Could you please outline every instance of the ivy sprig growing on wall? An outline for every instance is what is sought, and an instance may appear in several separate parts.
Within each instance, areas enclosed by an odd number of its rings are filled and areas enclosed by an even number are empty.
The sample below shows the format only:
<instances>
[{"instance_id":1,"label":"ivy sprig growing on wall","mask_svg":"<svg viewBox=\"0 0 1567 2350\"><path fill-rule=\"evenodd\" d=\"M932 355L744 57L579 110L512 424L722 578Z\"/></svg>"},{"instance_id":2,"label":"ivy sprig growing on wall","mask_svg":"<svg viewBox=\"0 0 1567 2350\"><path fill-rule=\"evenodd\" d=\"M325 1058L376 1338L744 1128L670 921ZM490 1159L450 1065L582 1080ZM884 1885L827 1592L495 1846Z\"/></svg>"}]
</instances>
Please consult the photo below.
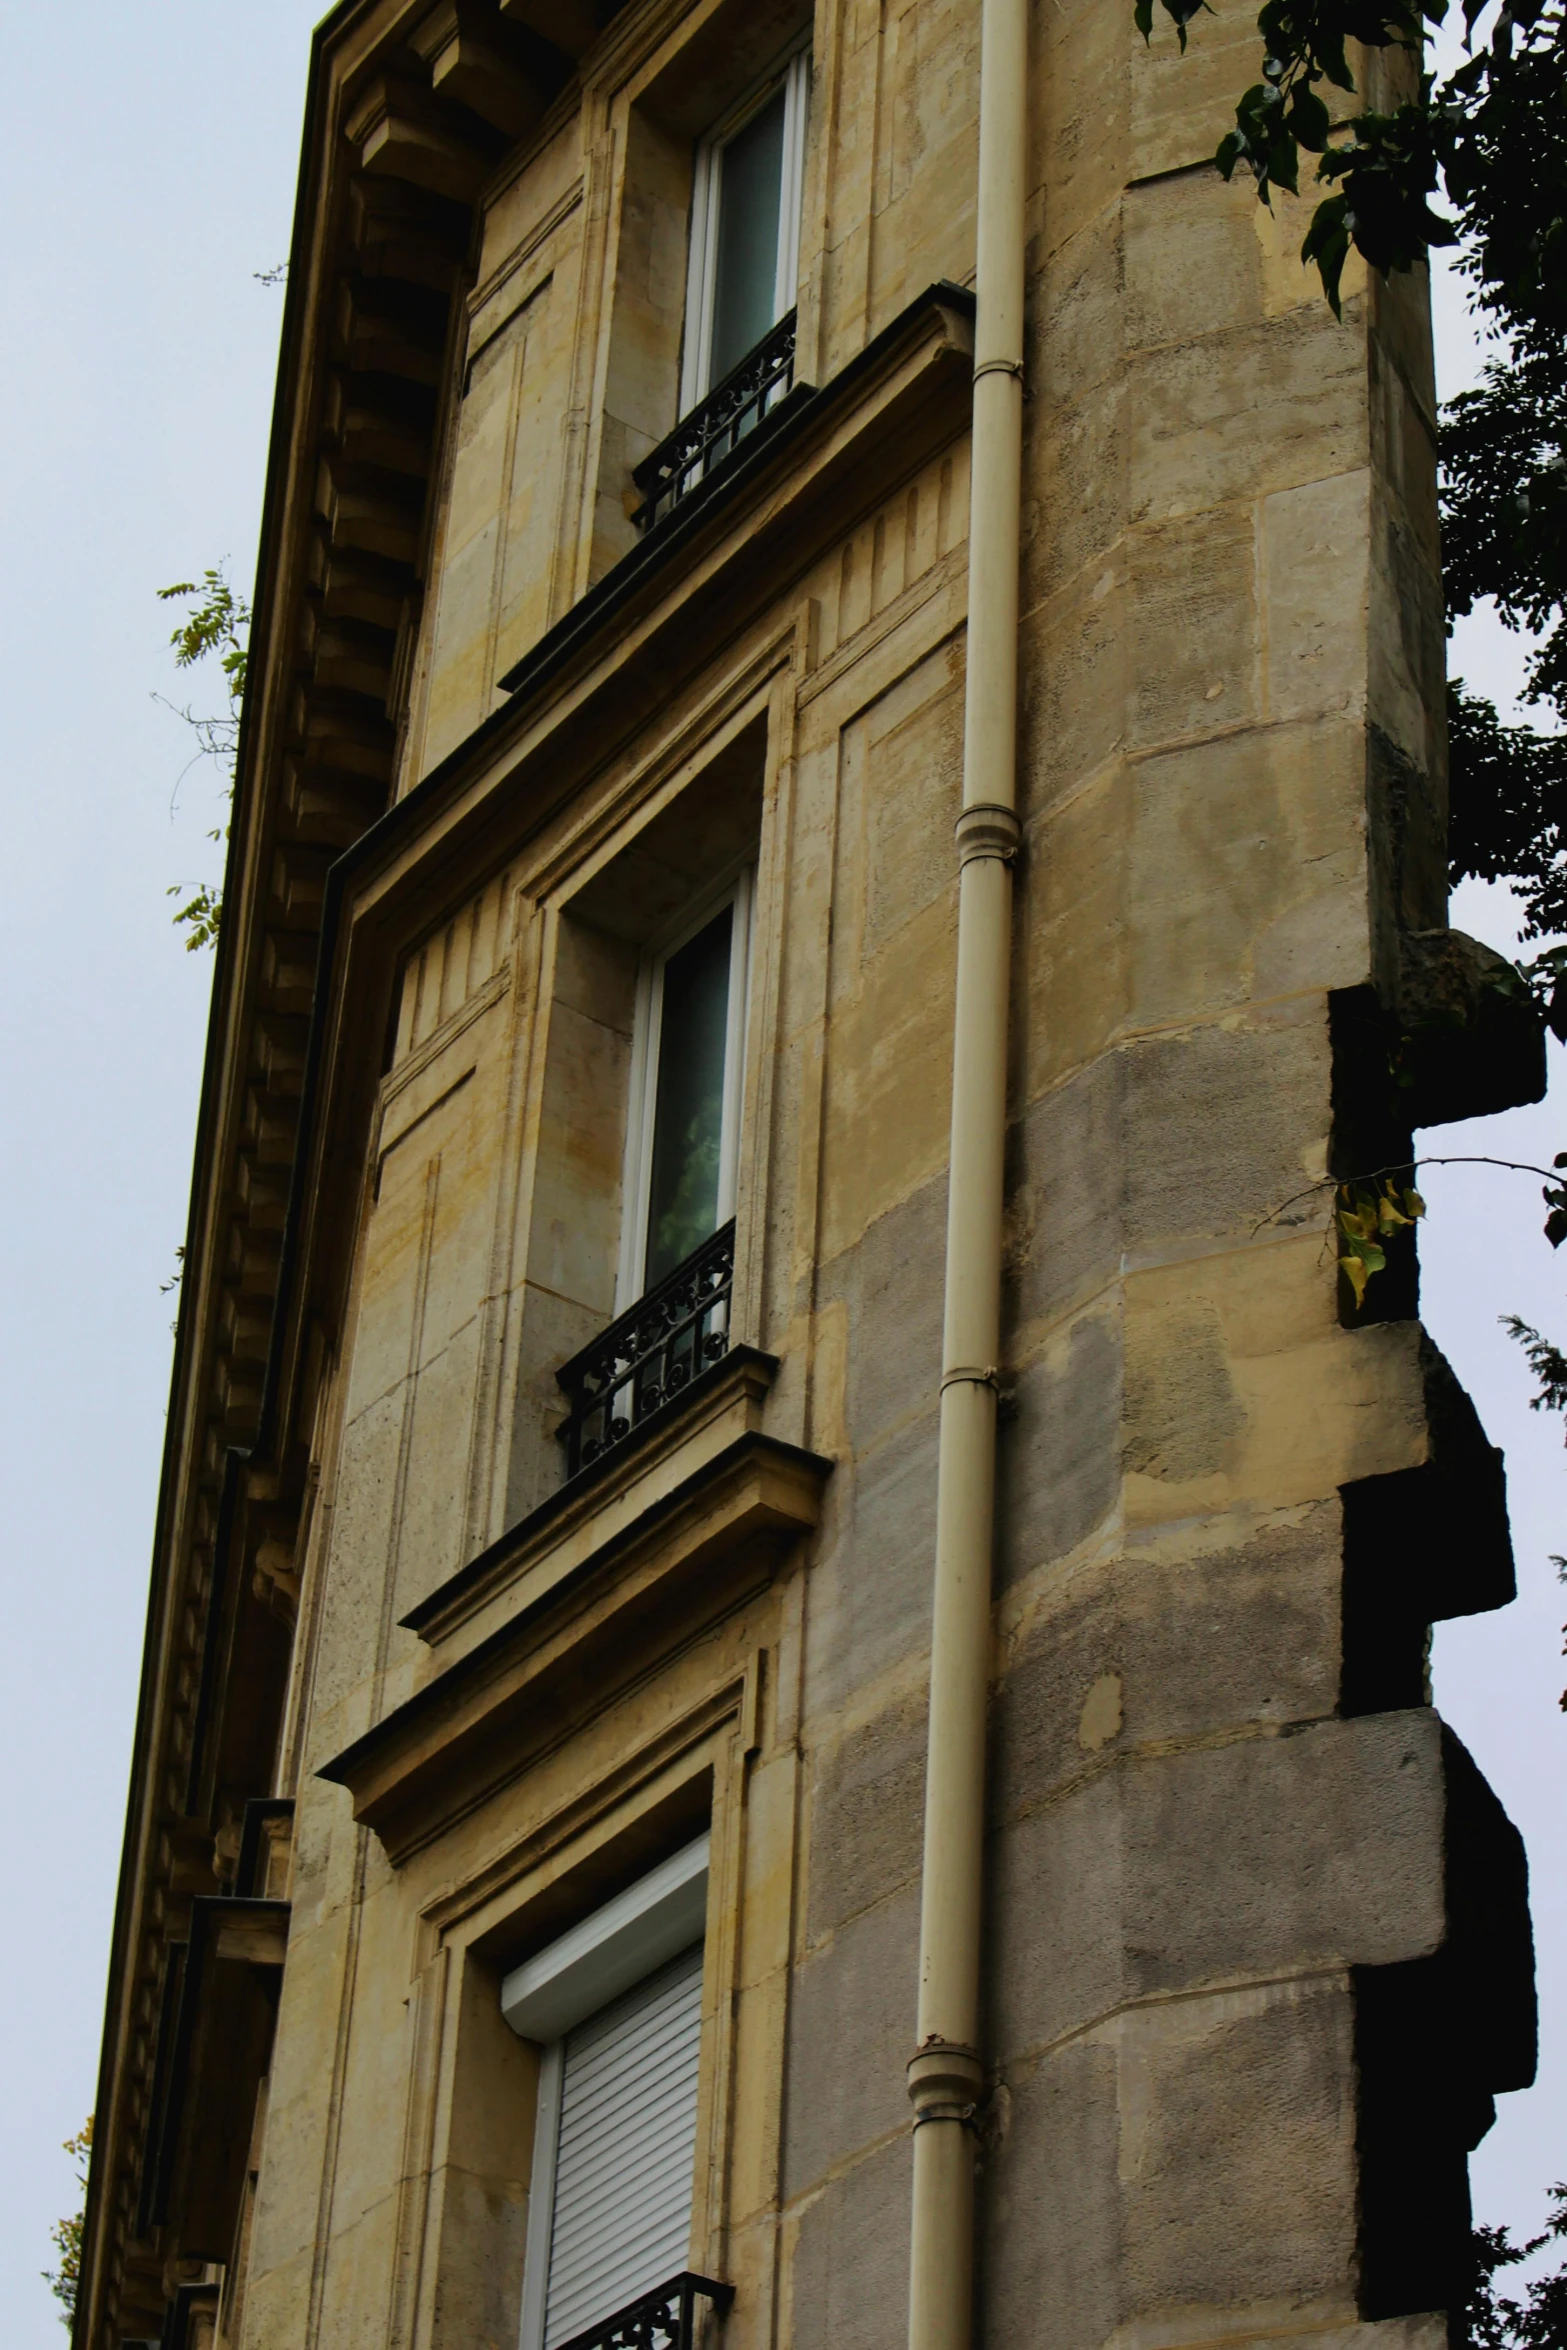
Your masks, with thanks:
<instances>
[{"instance_id":1,"label":"ivy sprig growing on wall","mask_svg":"<svg viewBox=\"0 0 1567 2350\"><path fill-rule=\"evenodd\" d=\"M1385 1243L1425 1215L1425 1204L1419 1192L1389 1176L1374 1184L1351 1181L1338 1184L1335 1196L1335 1220L1340 1246L1338 1262L1354 1293L1357 1311L1363 1306L1369 1278L1386 1267Z\"/></svg>"},{"instance_id":2,"label":"ivy sprig growing on wall","mask_svg":"<svg viewBox=\"0 0 1567 2350\"><path fill-rule=\"evenodd\" d=\"M1289 1212L1329 1189L1334 1193L1334 1231L1339 1264L1353 1288L1358 1306L1363 1303L1368 1280L1386 1267L1386 1242L1427 1214L1424 1198L1409 1180L1422 1166L1477 1165L1544 1177L1542 1196L1548 1212L1543 1229L1554 1249L1567 1241L1567 1151L1557 1153L1550 1168L1487 1154L1441 1154L1340 1179L1329 1175L1295 1193L1263 1216L1253 1228L1253 1238L1271 1226L1302 1221ZM1567 1408L1567 1384L1563 1387L1563 1408ZM1524 1337L1526 1325L1513 1334Z\"/></svg>"}]
</instances>

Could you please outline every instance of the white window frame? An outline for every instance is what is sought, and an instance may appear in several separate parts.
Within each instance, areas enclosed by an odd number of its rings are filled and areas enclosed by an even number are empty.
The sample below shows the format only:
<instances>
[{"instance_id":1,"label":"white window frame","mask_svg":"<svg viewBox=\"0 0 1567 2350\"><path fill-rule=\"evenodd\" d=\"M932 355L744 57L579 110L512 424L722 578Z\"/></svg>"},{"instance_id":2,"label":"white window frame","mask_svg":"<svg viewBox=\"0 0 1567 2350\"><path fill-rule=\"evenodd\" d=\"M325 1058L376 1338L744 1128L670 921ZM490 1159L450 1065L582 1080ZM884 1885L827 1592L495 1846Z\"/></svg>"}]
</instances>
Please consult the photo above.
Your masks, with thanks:
<instances>
[{"instance_id":1,"label":"white window frame","mask_svg":"<svg viewBox=\"0 0 1567 2350\"><path fill-rule=\"evenodd\" d=\"M699 909L643 961L638 977L622 1196L624 1203L615 1313L627 1311L644 1294L658 1064L662 1032L663 974L669 960L728 906L733 908L716 1224L720 1228L735 1212L743 1087L755 870L746 867L700 902Z\"/></svg>"},{"instance_id":2,"label":"white window frame","mask_svg":"<svg viewBox=\"0 0 1567 2350\"><path fill-rule=\"evenodd\" d=\"M779 238L773 309L773 324L796 304L798 285L801 207L810 86L811 51L807 35L799 47L752 89L699 143L695 158L685 338L680 403L683 416L712 389L711 358L723 149L782 85L785 100Z\"/></svg>"},{"instance_id":3,"label":"white window frame","mask_svg":"<svg viewBox=\"0 0 1567 2350\"><path fill-rule=\"evenodd\" d=\"M520 2037L542 2043L533 2164L529 2198L519 2350L543 2350L566 2034L705 1936L711 1836L704 1834L502 1980L501 2007L504 2020Z\"/></svg>"}]
</instances>

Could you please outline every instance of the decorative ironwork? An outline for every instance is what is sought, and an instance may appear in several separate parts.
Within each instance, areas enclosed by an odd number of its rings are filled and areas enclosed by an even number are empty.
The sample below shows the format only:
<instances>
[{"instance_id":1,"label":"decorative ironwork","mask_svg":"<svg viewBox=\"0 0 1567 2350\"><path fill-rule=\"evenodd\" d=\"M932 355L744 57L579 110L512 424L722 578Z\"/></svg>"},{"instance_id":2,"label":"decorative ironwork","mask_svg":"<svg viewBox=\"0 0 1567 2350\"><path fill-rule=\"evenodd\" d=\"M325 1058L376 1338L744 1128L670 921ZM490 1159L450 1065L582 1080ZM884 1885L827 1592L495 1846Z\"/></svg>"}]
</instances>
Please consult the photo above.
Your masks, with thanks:
<instances>
[{"instance_id":1,"label":"decorative ironwork","mask_svg":"<svg viewBox=\"0 0 1567 2350\"><path fill-rule=\"evenodd\" d=\"M565 1445L567 1479L593 1464L680 1395L700 1373L727 1353L734 1268L734 1225L732 1219L681 1263L670 1275L557 1372L568 1399L568 1417L559 1434Z\"/></svg>"},{"instance_id":2,"label":"decorative ironwork","mask_svg":"<svg viewBox=\"0 0 1567 2350\"><path fill-rule=\"evenodd\" d=\"M633 481L645 499L632 519L644 531L663 519L758 427L764 416L781 401L793 385L796 338L796 314L792 309L633 471Z\"/></svg>"},{"instance_id":3,"label":"decorative ironwork","mask_svg":"<svg viewBox=\"0 0 1567 2350\"><path fill-rule=\"evenodd\" d=\"M639 2298L614 2316L574 2336L558 2350L694 2350L697 2300L708 2302L717 2316L725 2316L734 2298L734 2287L685 2271L665 2285Z\"/></svg>"}]
</instances>

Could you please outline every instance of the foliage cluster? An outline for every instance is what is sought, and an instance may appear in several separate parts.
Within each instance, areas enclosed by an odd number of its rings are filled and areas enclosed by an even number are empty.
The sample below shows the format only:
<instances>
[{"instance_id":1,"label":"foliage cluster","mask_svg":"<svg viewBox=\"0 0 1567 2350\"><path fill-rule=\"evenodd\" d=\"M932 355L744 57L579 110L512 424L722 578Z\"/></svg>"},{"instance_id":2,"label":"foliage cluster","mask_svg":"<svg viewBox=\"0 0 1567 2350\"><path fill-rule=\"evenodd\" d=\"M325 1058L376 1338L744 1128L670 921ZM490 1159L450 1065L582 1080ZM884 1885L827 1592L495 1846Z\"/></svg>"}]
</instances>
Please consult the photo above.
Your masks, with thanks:
<instances>
[{"instance_id":1,"label":"foliage cluster","mask_svg":"<svg viewBox=\"0 0 1567 2350\"><path fill-rule=\"evenodd\" d=\"M179 582L157 591L160 601L184 601L189 608L170 638L178 668L189 669L211 657L217 660L227 704L215 714L201 715L190 706L171 705L197 736L195 760L212 759L224 770L228 797L232 797L240 718L247 675L250 606L232 587L224 564L206 569L199 580ZM167 895L185 899L172 916L176 927L184 929L186 949L193 952L216 945L222 914L221 893L204 882L186 896L186 885L172 884ZM216 843L227 838L228 825L210 831L207 837Z\"/></svg>"},{"instance_id":2,"label":"foliage cluster","mask_svg":"<svg viewBox=\"0 0 1567 2350\"><path fill-rule=\"evenodd\" d=\"M1567 2249L1567 2184L1557 2183L1550 2192L1550 2212L1543 2233L1518 2245L1512 2242L1508 2229L1480 2225L1473 2230L1474 2278L1460 2336L1476 2350L1567 2350L1567 2262L1525 2284L1522 2300L1498 2290L1498 2273L1529 2260L1553 2243Z\"/></svg>"},{"instance_id":3,"label":"foliage cluster","mask_svg":"<svg viewBox=\"0 0 1567 2350\"><path fill-rule=\"evenodd\" d=\"M1338 1263L1353 1289L1357 1308L1363 1304L1368 1278L1386 1267L1384 1243L1425 1215L1425 1203L1416 1190L1388 1176L1377 1182L1346 1182L1336 1186L1335 1218L1340 1248Z\"/></svg>"},{"instance_id":4,"label":"foliage cluster","mask_svg":"<svg viewBox=\"0 0 1567 2350\"><path fill-rule=\"evenodd\" d=\"M1425 69L1427 33L1447 23L1451 0L1266 0L1257 18L1262 77L1242 94L1213 160L1226 180L1244 168L1265 205L1279 186L1298 196L1301 154L1315 155L1319 196L1301 249L1339 317L1343 269L1352 249L1379 273L1411 268L1438 247L1454 245L1493 348L1476 387L1447 402L1439 426L1444 583L1449 625L1489 599L1506 627L1532 636L1523 698L1555 719L1554 732L1504 723L1491 701L1449 681L1450 875L1512 882L1522 903L1525 939L1545 941L1567 934L1567 0L1461 0L1464 58L1442 82ZM1397 1201L1349 1184L1336 1197L1341 1264L1360 1304L1367 1280L1380 1268ZM1386 112L1365 108L1336 123L1324 92L1358 96L1349 44L1404 54L1403 99ZM1567 1413L1567 1355L1527 1322L1506 1316L1539 1382L1534 1407ZM1558 1038L1567 1043L1567 946L1554 945L1519 967ZM1209 0L1159 0L1185 52L1189 29ZM1567 1237L1567 1191L1562 1178L1545 1190L1551 1245ZM1133 0L1136 26L1151 40L1154 0ZM1432 209L1440 191L1452 215Z\"/></svg>"},{"instance_id":5,"label":"foliage cluster","mask_svg":"<svg viewBox=\"0 0 1567 2350\"><path fill-rule=\"evenodd\" d=\"M62 2322L69 2327L74 2316L79 2280L83 2240L84 2208L80 2206L74 2214L53 2223L50 2232L58 2267L41 2272L57 2300L62 2304ZM80 2130L63 2143L63 2149L75 2162L77 2183L85 2199L87 2169L93 2137L93 2119L90 2115Z\"/></svg>"},{"instance_id":6,"label":"foliage cluster","mask_svg":"<svg viewBox=\"0 0 1567 2350\"><path fill-rule=\"evenodd\" d=\"M1556 0L1460 0L1466 55L1442 82L1425 70L1425 34L1447 22L1451 0L1267 0L1258 15L1262 77L1242 94L1214 161L1226 178L1245 169L1265 204L1278 186L1298 194L1301 154L1315 156L1319 197L1301 250L1338 314L1343 267L1352 249L1379 272L1410 268L1437 247L1458 243L1476 308L1496 342L1478 385L1446 404L1441 429L1444 572L1450 620L1490 598L1507 627L1533 633L1524 698L1567 722L1567 4ZM1449 692L1453 878L1511 879L1520 890L1531 938L1567 931L1567 735L1505 725L1492 704L1455 679ZM1366 108L1335 124L1324 92L1358 96L1348 44L1406 54L1408 96L1385 112ZM1181 40L1209 0L1159 0ZM1554 993L1562 972L1556 959L1529 973L1543 998ZM1150 37L1154 0L1135 0L1136 23ZM1432 208L1443 193L1451 213Z\"/></svg>"}]
</instances>

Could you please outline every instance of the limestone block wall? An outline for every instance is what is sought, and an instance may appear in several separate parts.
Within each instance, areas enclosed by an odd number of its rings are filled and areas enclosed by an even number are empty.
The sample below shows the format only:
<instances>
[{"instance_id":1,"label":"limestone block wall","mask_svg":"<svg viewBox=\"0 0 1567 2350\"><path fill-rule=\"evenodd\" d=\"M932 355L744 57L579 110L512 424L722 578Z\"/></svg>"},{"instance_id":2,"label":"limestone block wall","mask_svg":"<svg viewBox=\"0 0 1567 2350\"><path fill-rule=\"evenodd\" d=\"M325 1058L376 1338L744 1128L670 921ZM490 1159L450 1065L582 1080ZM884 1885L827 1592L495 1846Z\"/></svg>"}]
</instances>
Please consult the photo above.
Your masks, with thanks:
<instances>
[{"instance_id":1,"label":"limestone block wall","mask_svg":"<svg viewBox=\"0 0 1567 2350\"><path fill-rule=\"evenodd\" d=\"M502 176L484 209L477 283L468 299L436 534L434 616L420 649L401 772L406 790L501 701L497 681L634 539L630 470L676 423L694 142L794 38L813 34L813 92L800 242L798 379L824 383L930 283L972 277L979 13L965 0L850 1L813 10L806 0L699 0L699 5L645 11L587 80L581 108Z\"/></svg>"},{"instance_id":2,"label":"limestone block wall","mask_svg":"<svg viewBox=\"0 0 1567 2350\"><path fill-rule=\"evenodd\" d=\"M1403 932L1441 926L1440 624L1423 288L1358 289L1337 326L1292 257L1299 237L1204 165L1246 47L1224 15L1184 61L1147 53L1107 0L1039 0L1035 21L1022 775L996 1616L981 2314L987 2340L1065 2345L1335 2335L1370 2320L1436 2342L1453 2292L1465 2146L1528 2063L1526 1948L1517 1842L1429 1706L1420 1644L1429 1619L1505 1595L1494 1470L1405 1306L1345 1323L1320 1182L1343 1165L1343 1006L1387 999ZM428 921L408 946L361 1198L354 1280L328 1386L293 1704L301 1727L292 1924L252 2240L246 2345L502 2343L514 2334L531 2159L532 2057L495 2024L501 1968L704 1819L716 1842L695 2259L741 2287L726 2342L881 2350L905 2329L909 2055L913 2028L962 729L967 450L911 444L896 494L848 504L758 615L708 598L667 711L601 748L579 789L541 808L495 766L482 884L451 882L432 835ZM631 972L664 891L744 844L758 869L737 1245L737 1335L776 1360L759 1426L823 1466L819 1518L709 1618L644 1615L635 1659L604 1642L516 1761L388 1840L315 1773L477 1650L477 1629L430 1643L400 1620L547 1497L552 1372L611 1312ZM631 216L627 125L671 122L670 74L692 22L712 33L686 131L716 112L731 13L675 9L491 199L403 764L412 785L498 705L495 680L614 558L616 476L657 408L639 367L678 308L678 172ZM970 274L978 9L961 0L820 0L801 278L801 373L826 381L925 284ZM1432 1590L1393 1495L1426 1496L1426 1528L1481 1485L1490 1496ZM1372 1590L1381 1553L1398 1553L1399 1604L1346 1605L1346 1560ZM1414 2194L1447 2218L1398 2264ZM498 1634L518 1601L498 1587L474 1625Z\"/></svg>"},{"instance_id":3,"label":"limestone block wall","mask_svg":"<svg viewBox=\"0 0 1567 2350\"><path fill-rule=\"evenodd\" d=\"M1331 1005L1391 971L1401 932L1443 922L1440 613L1424 287L1409 279L1358 293L1338 326L1294 257L1300 222L1270 217L1206 166L1245 47L1205 21L1188 60L1146 55L1112 9L1039 9L1025 506L1024 744L997 1626L990 1992L996 2100L986 2125L982 2305L988 2339L1077 2343L1312 2332L1439 2311L1461 2291L1465 2158L1494 2090L1529 2079L1531 2019L1518 1843L1493 1806L1482 1836L1460 1833L1473 1768L1442 1739L1422 1680L1378 1651L1369 1713L1346 1644L1344 1495L1432 1455L1431 1419L1414 1324L1344 1327L1320 1179L1355 1172L1336 1133ZM907 959L883 993L866 907L884 876L838 866L845 991L828 1012L816 1343L844 1368L829 1521L811 1573L804 1689L809 1821L786 2160L796 2339L891 2345L901 2337L909 2159L902 2085L914 1964L938 1336L949 895L921 913L917 840L941 838L939 775L955 799L956 758L934 730L919 746L926 807L898 836ZM904 764L881 740L866 765L866 828L892 838ZM1471 1971L1456 1958L1466 1901L1492 1903L1507 1950ZM1379 2072L1395 1980L1422 2016ZM899 1072L884 1130L872 1074L883 1042ZM1474 1555L1459 1612L1501 1596Z\"/></svg>"}]
</instances>

